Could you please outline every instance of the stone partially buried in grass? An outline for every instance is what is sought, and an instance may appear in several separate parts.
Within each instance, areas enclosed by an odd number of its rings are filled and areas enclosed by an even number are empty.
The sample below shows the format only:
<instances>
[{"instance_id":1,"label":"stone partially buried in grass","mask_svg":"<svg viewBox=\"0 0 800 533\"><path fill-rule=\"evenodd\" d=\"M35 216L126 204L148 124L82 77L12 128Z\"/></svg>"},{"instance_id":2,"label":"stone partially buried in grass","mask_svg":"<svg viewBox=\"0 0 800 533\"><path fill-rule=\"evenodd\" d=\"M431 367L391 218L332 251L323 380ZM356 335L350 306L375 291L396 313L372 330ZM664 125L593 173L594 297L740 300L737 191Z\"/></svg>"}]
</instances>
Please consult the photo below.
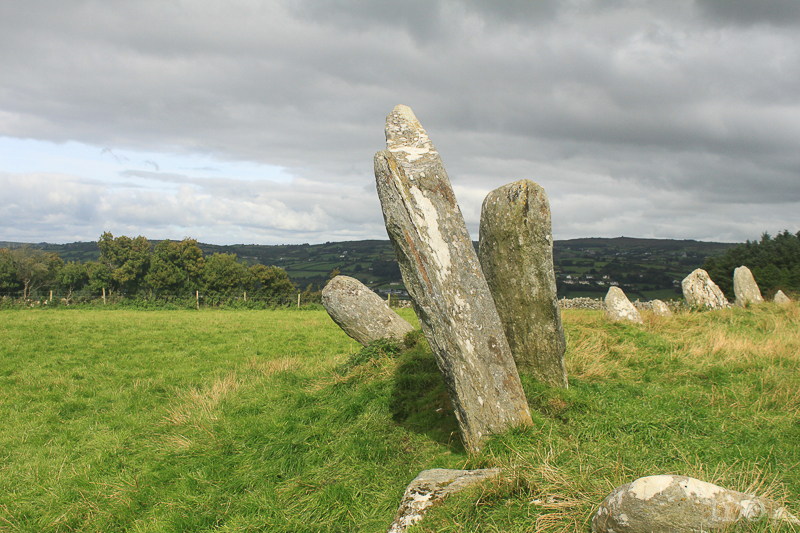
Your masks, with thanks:
<instances>
[{"instance_id":1,"label":"stone partially buried in grass","mask_svg":"<svg viewBox=\"0 0 800 533\"><path fill-rule=\"evenodd\" d=\"M356 279L340 275L333 278L325 287L322 292L322 303L328 313L335 323L340 326L346 334L364 346L375 340L384 339L391 339L402 342L406 334L413 330L413 326L388 307L384 301L375 293Z\"/></svg>"},{"instance_id":2,"label":"stone partially buried in grass","mask_svg":"<svg viewBox=\"0 0 800 533\"><path fill-rule=\"evenodd\" d=\"M567 389L568 383L564 357L566 346L557 293L553 262L550 206L544 189L533 181L521 180L491 191L483 202L480 222L479 257L482 268L496 305L513 356L520 371L532 373L540 382Z\"/></svg>"},{"instance_id":3,"label":"stone partially buried in grass","mask_svg":"<svg viewBox=\"0 0 800 533\"><path fill-rule=\"evenodd\" d=\"M781 305L785 305L791 303L791 299L786 296L783 292L782 290L778 290L773 299L774 303Z\"/></svg>"},{"instance_id":4,"label":"stone partially buried in grass","mask_svg":"<svg viewBox=\"0 0 800 533\"><path fill-rule=\"evenodd\" d=\"M621 289L617 287L610 287L604 301L605 307L605 314L608 319L615 322L626 322L642 323L642 319L640 313L627 297Z\"/></svg>"},{"instance_id":5,"label":"stone partially buried in grass","mask_svg":"<svg viewBox=\"0 0 800 533\"><path fill-rule=\"evenodd\" d=\"M782 522L800 525L800 521L776 502L765 498L726 489L716 485L686 476L658 475L640 478L617 488L602 502L592 520L592 533L662 533L695 532L719 530L727 531L742 523L756 524L763 521Z\"/></svg>"},{"instance_id":6,"label":"stone partially buried in grass","mask_svg":"<svg viewBox=\"0 0 800 533\"><path fill-rule=\"evenodd\" d=\"M668 305L660 300L656 299L651 301L651 309L654 315L664 317L669 317L674 316Z\"/></svg>"},{"instance_id":7,"label":"stone partially buried in grass","mask_svg":"<svg viewBox=\"0 0 800 533\"><path fill-rule=\"evenodd\" d=\"M500 468L489 468L491 469L468 470L432 469L423 471L407 486L397 513L387 533L402 533L421 520L429 507L444 500L447 496L481 482L495 477L500 474Z\"/></svg>"}]
</instances>

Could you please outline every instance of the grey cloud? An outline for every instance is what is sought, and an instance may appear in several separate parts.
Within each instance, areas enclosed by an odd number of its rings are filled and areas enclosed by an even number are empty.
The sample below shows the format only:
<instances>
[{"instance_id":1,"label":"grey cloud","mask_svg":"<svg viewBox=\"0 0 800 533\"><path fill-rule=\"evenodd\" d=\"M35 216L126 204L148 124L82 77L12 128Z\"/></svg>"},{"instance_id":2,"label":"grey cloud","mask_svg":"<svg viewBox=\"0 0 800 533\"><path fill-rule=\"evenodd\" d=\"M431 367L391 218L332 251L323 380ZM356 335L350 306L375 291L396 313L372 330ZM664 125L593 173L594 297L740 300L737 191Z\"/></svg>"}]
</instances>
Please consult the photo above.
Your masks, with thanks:
<instances>
[{"instance_id":1,"label":"grey cloud","mask_svg":"<svg viewBox=\"0 0 800 533\"><path fill-rule=\"evenodd\" d=\"M186 175L173 173L159 172L135 170L126 170L119 173L122 177L139 178L161 182L174 183L189 183L191 180Z\"/></svg>"},{"instance_id":2,"label":"grey cloud","mask_svg":"<svg viewBox=\"0 0 800 533\"><path fill-rule=\"evenodd\" d=\"M319 1L308 0L295 2L291 9L297 16L323 24L351 31L362 32L376 26L385 27L391 26L400 27L419 41L426 42L436 39L441 36L443 22L440 2L431 2L424 0L408 0L404 2L375 2L368 0L347 0L341 1L325 0Z\"/></svg>"},{"instance_id":3,"label":"grey cloud","mask_svg":"<svg viewBox=\"0 0 800 533\"><path fill-rule=\"evenodd\" d=\"M494 2L490 0L463 0L463 4L469 9L493 21L517 23L521 21L532 22L544 21L554 18L558 12L560 3L555 0L545 0L534 2L523 0L511 0L500 2Z\"/></svg>"},{"instance_id":4,"label":"grey cloud","mask_svg":"<svg viewBox=\"0 0 800 533\"><path fill-rule=\"evenodd\" d=\"M760 0L756 1L744 0L696 0L697 5L709 19L735 23L742 25L750 25L762 23L766 23L778 26L793 25L800 23L800 4L795 0Z\"/></svg>"}]
</instances>

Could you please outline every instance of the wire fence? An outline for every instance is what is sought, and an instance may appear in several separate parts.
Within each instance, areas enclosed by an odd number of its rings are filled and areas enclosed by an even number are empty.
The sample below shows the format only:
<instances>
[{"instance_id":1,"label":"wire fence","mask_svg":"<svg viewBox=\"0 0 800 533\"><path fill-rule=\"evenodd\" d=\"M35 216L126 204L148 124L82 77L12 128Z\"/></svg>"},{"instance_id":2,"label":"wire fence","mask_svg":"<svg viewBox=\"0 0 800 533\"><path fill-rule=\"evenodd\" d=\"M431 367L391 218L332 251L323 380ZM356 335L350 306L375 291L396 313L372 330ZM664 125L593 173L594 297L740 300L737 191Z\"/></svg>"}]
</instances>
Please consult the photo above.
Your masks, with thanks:
<instances>
[{"instance_id":1,"label":"wire fence","mask_svg":"<svg viewBox=\"0 0 800 533\"><path fill-rule=\"evenodd\" d=\"M68 307L95 307L155 309L217 309L221 308L242 309L273 309L277 308L302 309L321 306L321 291L297 293L280 297L249 294L245 292L234 294L218 294L196 291L176 294L158 293L124 294L108 291L100 292L89 290L67 292L66 291L35 291L25 299L22 292L0 292L0 308L45 308ZM386 299L387 305L393 308L410 307L410 301L401 299L391 293Z\"/></svg>"},{"instance_id":2,"label":"wire fence","mask_svg":"<svg viewBox=\"0 0 800 533\"><path fill-rule=\"evenodd\" d=\"M261 309L276 308L304 308L321 304L321 293L300 293L278 296L249 295L245 292L237 294L217 294L198 291L176 294L123 294L114 292L78 291L69 292L57 291L38 291L24 299L22 292L12 292L0 293L0 307L50 308L55 307L93 307L104 306L116 308L161 308L170 309L177 308L184 309L223 308Z\"/></svg>"}]
</instances>

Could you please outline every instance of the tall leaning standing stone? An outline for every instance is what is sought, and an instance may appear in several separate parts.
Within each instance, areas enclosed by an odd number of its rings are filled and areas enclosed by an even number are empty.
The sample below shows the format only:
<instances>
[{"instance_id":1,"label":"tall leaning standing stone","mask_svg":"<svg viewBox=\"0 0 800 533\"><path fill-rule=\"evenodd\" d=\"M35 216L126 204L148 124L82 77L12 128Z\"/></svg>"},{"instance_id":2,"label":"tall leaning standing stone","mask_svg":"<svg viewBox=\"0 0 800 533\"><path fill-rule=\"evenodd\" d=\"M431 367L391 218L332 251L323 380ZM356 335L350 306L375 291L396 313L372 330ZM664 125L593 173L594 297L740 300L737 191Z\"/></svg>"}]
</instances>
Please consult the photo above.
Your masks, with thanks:
<instances>
[{"instance_id":1,"label":"tall leaning standing stone","mask_svg":"<svg viewBox=\"0 0 800 533\"><path fill-rule=\"evenodd\" d=\"M410 294L423 331L434 354L448 389L465 445L469 451L478 451L488 434L504 431L511 426L532 422L527 401L494 303L448 178L438 153L410 108L399 104L388 116L386 122L387 149L375 155L375 176L387 231L395 251L406 287Z\"/></svg>"},{"instance_id":2,"label":"tall leaning standing stone","mask_svg":"<svg viewBox=\"0 0 800 533\"><path fill-rule=\"evenodd\" d=\"M543 188L531 180L523 180L501 187L489 193L482 205L478 254L483 272L492 294L512 353L519 369L533 374L539 381L553 386L568 387L564 355L566 346L557 294L552 251L551 217L548 199Z\"/></svg>"}]
</instances>

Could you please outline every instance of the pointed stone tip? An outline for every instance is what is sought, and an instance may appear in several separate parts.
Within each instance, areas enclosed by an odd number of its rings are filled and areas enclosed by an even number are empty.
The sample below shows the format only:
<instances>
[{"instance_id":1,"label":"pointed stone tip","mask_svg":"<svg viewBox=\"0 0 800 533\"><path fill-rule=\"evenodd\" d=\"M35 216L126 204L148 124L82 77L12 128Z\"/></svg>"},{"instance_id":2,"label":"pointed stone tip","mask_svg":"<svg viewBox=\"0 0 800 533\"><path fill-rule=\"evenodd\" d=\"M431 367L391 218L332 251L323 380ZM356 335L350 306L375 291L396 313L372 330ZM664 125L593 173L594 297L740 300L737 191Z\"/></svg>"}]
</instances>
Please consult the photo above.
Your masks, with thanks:
<instances>
[{"instance_id":1,"label":"pointed stone tip","mask_svg":"<svg viewBox=\"0 0 800 533\"><path fill-rule=\"evenodd\" d=\"M422 126L409 106L398 104L386 118L385 130L387 149L401 158L401 162L410 164L430 154L437 154L435 149Z\"/></svg>"},{"instance_id":2,"label":"pointed stone tip","mask_svg":"<svg viewBox=\"0 0 800 533\"><path fill-rule=\"evenodd\" d=\"M400 115L408 121L417 121L416 117L410 107L402 104L397 104L391 113L393 114Z\"/></svg>"},{"instance_id":3,"label":"pointed stone tip","mask_svg":"<svg viewBox=\"0 0 800 533\"><path fill-rule=\"evenodd\" d=\"M423 128L410 107L399 103L386 118L385 133L388 141L400 132L409 128L416 130Z\"/></svg>"}]
</instances>

